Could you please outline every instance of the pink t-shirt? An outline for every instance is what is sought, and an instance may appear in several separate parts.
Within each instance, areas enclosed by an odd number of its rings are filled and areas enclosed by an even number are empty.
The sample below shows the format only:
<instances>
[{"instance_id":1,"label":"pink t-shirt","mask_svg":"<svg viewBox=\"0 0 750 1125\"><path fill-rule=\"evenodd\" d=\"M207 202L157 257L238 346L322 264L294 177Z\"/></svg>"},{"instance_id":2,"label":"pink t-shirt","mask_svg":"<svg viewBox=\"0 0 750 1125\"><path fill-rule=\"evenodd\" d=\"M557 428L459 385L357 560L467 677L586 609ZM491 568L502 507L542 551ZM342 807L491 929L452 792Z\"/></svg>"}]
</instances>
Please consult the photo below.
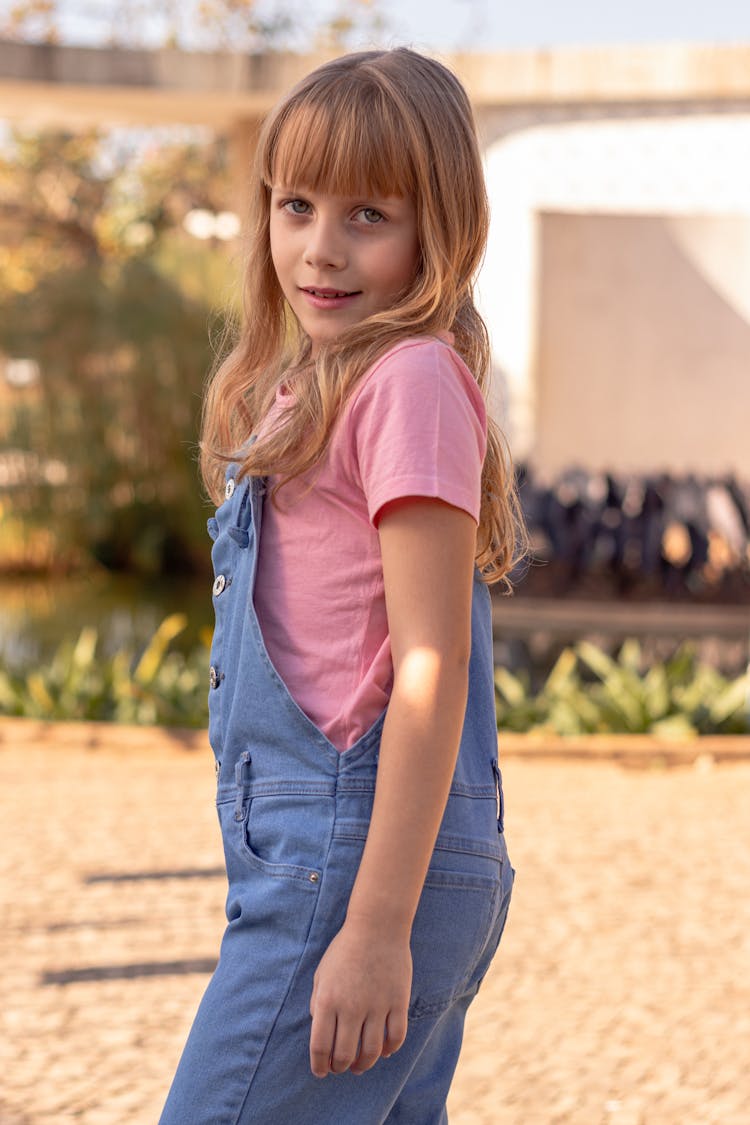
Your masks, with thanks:
<instances>
[{"instance_id":1,"label":"pink t-shirt","mask_svg":"<svg viewBox=\"0 0 750 1125\"><path fill-rule=\"evenodd\" d=\"M340 751L348 748L371 726L389 700L393 677L377 521L384 504L406 496L435 497L479 517L482 466L486 449L486 413L482 395L466 365L451 347L435 338L406 339L381 357L365 374L341 412L325 455L315 469L283 487L276 496L281 510L265 498L254 601L268 654L296 703ZM290 396L280 391L268 422L282 412Z\"/></svg>"}]
</instances>

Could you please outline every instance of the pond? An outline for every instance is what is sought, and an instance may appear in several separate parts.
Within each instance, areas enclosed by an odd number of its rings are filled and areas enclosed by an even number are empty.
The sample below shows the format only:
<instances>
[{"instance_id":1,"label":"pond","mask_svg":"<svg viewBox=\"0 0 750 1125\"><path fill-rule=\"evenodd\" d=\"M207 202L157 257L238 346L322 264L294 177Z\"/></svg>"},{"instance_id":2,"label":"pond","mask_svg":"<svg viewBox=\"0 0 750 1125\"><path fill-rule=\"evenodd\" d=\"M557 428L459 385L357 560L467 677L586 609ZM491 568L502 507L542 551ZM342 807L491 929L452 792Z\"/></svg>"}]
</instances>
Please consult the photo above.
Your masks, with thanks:
<instances>
[{"instance_id":1,"label":"pond","mask_svg":"<svg viewBox=\"0 0 750 1125\"><path fill-rule=\"evenodd\" d=\"M187 626L172 644L187 653L210 636L213 620L209 573L199 578L173 576L157 579L116 575L104 571L85 577L0 581L0 662L11 670L27 669L47 661L61 641L77 637L83 627L92 626L98 630L100 655L109 656L124 648L137 652L144 647L166 615L180 611L187 615ZM584 637L613 654L626 637L635 636L641 641L645 665L667 658L685 638L693 641L701 659L729 675L739 675L747 665L750 647L750 605L712 607L703 605L576 600L568 598L537 598L518 596L493 598L493 608L496 662L512 670L526 668L533 684L540 686L563 647Z\"/></svg>"},{"instance_id":2,"label":"pond","mask_svg":"<svg viewBox=\"0 0 750 1125\"><path fill-rule=\"evenodd\" d=\"M146 579L103 572L81 577L25 580L0 580L0 662L15 671L46 661L62 641L77 637L85 626L94 626L99 634L100 654L110 656L124 648L138 650L144 647L164 617L175 612L185 613L188 620L185 630L173 643L174 647L188 651L199 645L201 634L213 627L213 611L209 581L178 576L156 579Z\"/></svg>"}]
</instances>

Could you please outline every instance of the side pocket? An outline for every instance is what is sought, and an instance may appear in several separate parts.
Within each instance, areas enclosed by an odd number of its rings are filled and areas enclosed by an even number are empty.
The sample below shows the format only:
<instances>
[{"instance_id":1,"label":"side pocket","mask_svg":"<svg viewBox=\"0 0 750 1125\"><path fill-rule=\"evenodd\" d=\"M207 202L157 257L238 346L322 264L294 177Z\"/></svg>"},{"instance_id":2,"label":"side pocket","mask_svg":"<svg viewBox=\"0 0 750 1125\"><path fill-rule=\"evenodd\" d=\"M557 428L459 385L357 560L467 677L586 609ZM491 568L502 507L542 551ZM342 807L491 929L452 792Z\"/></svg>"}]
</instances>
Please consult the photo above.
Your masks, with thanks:
<instances>
[{"instance_id":1,"label":"side pocket","mask_svg":"<svg viewBox=\"0 0 750 1125\"><path fill-rule=\"evenodd\" d=\"M412 931L413 980L409 1014L410 1019L436 1015L449 1006L453 1000L467 991L476 975L476 967L490 939L500 894L500 881L484 875L460 874L450 871L431 871L421 896Z\"/></svg>"},{"instance_id":2,"label":"side pocket","mask_svg":"<svg viewBox=\"0 0 750 1125\"><path fill-rule=\"evenodd\" d=\"M489 941L480 958L473 976L473 980L479 988L490 967L499 946L505 928L516 872L507 860L504 865L502 891L497 914Z\"/></svg>"},{"instance_id":3,"label":"side pocket","mask_svg":"<svg viewBox=\"0 0 750 1125\"><path fill-rule=\"evenodd\" d=\"M257 802L267 803L269 798L247 799L244 804L243 816L239 823L240 833L240 845L245 861L257 871L271 877L301 882L311 889L317 889L322 873L319 866L305 866L264 858L259 854L254 813ZM269 811L266 807L263 819L267 819Z\"/></svg>"},{"instance_id":4,"label":"side pocket","mask_svg":"<svg viewBox=\"0 0 750 1125\"><path fill-rule=\"evenodd\" d=\"M491 943L500 941L499 920L503 908L502 899L511 876L506 852L492 828L490 839L440 833L425 879L411 933L413 976L408 1016L410 1020L436 1016L450 1006L455 999L476 988L477 979L494 952ZM355 870L369 828L365 821L338 822L333 836L343 844L357 849L347 865Z\"/></svg>"},{"instance_id":5,"label":"side pocket","mask_svg":"<svg viewBox=\"0 0 750 1125\"><path fill-rule=\"evenodd\" d=\"M322 857L325 851L326 822L325 797L285 792L260 795L253 795L251 751L242 752L235 766L235 783L234 818L239 836L239 857L241 862L268 876L295 881L313 889L319 885L322 873Z\"/></svg>"}]
</instances>

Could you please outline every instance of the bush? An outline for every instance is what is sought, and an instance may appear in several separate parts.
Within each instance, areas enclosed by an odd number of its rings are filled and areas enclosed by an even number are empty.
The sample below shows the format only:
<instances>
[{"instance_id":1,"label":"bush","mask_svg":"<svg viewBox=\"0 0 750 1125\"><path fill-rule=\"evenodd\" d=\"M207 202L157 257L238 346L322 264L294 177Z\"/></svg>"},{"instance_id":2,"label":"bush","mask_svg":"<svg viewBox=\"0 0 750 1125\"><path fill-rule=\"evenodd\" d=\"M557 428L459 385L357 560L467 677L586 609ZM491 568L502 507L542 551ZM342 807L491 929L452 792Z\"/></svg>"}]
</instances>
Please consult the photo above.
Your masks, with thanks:
<instances>
[{"instance_id":1,"label":"bush","mask_svg":"<svg viewBox=\"0 0 750 1125\"><path fill-rule=\"evenodd\" d=\"M694 648L685 642L670 660L641 671L641 649L636 639L625 640L615 660L586 640L562 651L540 692L531 694L527 676L499 666L495 672L497 719L500 730L575 735L594 733L645 733L680 739L701 734L749 734L750 675L728 679L712 668L698 663ZM76 640L61 643L48 665L19 673L0 667L0 714L57 720L106 720L115 722L203 727L207 722L209 632L203 636L203 643L186 656L169 648L188 623L182 613L166 617L141 654L125 649L106 659L98 655L98 632L92 627L84 628Z\"/></svg>"},{"instance_id":2,"label":"bush","mask_svg":"<svg viewBox=\"0 0 750 1125\"><path fill-rule=\"evenodd\" d=\"M85 627L75 641L65 641L59 646L49 664L24 673L12 673L0 667L0 714L55 720L102 720L125 723L158 724L200 727L207 723L208 645L201 645L188 656L169 650L170 643L187 625L184 614L174 614L163 620L141 655L123 649L107 660L98 655L98 633L94 627Z\"/></svg>"},{"instance_id":3,"label":"bush","mask_svg":"<svg viewBox=\"0 0 750 1125\"><path fill-rule=\"evenodd\" d=\"M535 696L530 692L527 676L496 668L495 676L498 728L517 732L538 731L571 735L594 733L642 733L678 738L704 734L750 734L750 677L747 673L731 681L709 666L699 664L692 644L685 642L670 660L641 672L641 651L637 639L625 640L615 660L586 640L562 651L541 690Z\"/></svg>"}]
</instances>

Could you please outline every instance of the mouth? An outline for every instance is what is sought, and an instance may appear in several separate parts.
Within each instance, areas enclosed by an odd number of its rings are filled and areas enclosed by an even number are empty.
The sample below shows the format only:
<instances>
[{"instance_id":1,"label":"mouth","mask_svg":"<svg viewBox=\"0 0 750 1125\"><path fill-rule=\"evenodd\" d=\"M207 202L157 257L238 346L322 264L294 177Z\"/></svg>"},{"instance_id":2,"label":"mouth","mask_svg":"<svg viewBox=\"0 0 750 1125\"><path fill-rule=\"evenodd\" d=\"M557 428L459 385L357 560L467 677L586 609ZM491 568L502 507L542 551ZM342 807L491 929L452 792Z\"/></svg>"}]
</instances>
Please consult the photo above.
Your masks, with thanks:
<instances>
[{"instance_id":1,"label":"mouth","mask_svg":"<svg viewBox=\"0 0 750 1125\"><path fill-rule=\"evenodd\" d=\"M320 299L333 299L350 297L358 295L360 291L346 291L329 288L302 287L302 291Z\"/></svg>"}]
</instances>

